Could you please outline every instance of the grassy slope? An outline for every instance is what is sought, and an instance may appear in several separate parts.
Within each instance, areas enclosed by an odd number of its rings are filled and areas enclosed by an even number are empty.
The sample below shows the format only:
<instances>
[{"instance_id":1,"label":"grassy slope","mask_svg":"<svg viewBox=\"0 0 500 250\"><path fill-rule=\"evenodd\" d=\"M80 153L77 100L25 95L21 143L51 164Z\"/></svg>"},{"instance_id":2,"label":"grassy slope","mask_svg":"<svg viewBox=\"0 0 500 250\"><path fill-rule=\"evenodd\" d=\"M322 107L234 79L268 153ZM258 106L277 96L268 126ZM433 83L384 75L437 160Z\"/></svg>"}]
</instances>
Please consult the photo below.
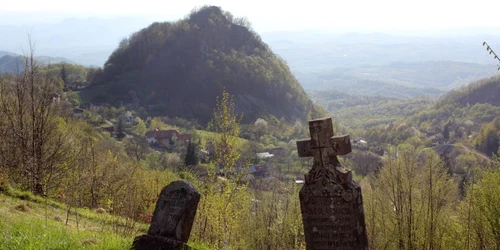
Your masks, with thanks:
<instances>
[{"instance_id":1,"label":"grassy slope","mask_svg":"<svg viewBox=\"0 0 500 250\"><path fill-rule=\"evenodd\" d=\"M0 194L0 246L4 249L128 249L131 245L132 237L127 237L121 236L112 232L111 228L107 228L97 221L83 218L79 221L78 228L76 224L75 216L71 216L68 225L65 225L66 211L61 209L32 202L21 200Z\"/></svg>"},{"instance_id":2,"label":"grassy slope","mask_svg":"<svg viewBox=\"0 0 500 250\"><path fill-rule=\"evenodd\" d=\"M47 206L41 198L28 193L10 189L4 193L0 192L0 249L101 249L130 249L132 243L135 236L145 233L149 225L141 223L134 223L132 228L130 220L105 214L98 214L88 209L77 209L78 219L78 226L75 213L68 217L68 225L66 222L67 210L63 209L65 205L49 200ZM206 250L207 248L201 244L189 242L191 249Z\"/></svg>"}]
</instances>

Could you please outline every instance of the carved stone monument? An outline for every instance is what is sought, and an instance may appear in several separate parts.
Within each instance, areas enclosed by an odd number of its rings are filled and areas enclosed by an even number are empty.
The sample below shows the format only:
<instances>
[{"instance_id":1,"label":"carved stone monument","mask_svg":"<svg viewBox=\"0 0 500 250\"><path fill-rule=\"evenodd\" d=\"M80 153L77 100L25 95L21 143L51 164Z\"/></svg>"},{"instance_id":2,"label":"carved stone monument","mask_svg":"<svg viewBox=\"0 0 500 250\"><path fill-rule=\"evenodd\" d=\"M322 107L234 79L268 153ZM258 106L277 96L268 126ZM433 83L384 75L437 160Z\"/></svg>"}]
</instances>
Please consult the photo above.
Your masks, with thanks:
<instances>
[{"instance_id":1,"label":"carved stone monument","mask_svg":"<svg viewBox=\"0 0 500 250\"><path fill-rule=\"evenodd\" d=\"M187 249L187 245L185 245L188 241L191 230L194 220L200 196L199 192L190 184L184 181L174 181L162 189L154 211L150 227L147 234L135 237L132 248L138 250L149 250L170 249L174 250L181 249Z\"/></svg>"},{"instance_id":2,"label":"carved stone monument","mask_svg":"<svg viewBox=\"0 0 500 250\"><path fill-rule=\"evenodd\" d=\"M349 135L341 136L334 136L331 118L308 121L311 139L297 140L298 157L314 157L314 163L312 169L305 176L305 182L299 193L307 250L326 249L340 249L344 250L351 249L368 249L368 245L365 222L361 191L360 185L352 180L351 171L343 167L337 159L337 155L345 155L351 152L351 147Z\"/></svg>"}]
</instances>

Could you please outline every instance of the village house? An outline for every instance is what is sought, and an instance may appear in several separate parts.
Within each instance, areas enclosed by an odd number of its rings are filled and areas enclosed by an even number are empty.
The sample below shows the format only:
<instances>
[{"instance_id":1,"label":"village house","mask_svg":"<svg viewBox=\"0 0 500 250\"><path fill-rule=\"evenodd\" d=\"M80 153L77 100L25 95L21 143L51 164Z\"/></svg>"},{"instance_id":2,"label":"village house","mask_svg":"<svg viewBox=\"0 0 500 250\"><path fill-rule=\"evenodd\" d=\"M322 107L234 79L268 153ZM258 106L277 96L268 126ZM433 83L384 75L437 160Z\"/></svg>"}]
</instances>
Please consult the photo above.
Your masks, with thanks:
<instances>
[{"instance_id":1,"label":"village house","mask_svg":"<svg viewBox=\"0 0 500 250\"><path fill-rule=\"evenodd\" d=\"M146 132L146 140L151 144L156 144L160 143L164 144L165 143L169 143L170 141L173 137L177 138L180 134L175 130L160 130L157 128L153 130Z\"/></svg>"},{"instance_id":2,"label":"village house","mask_svg":"<svg viewBox=\"0 0 500 250\"><path fill-rule=\"evenodd\" d=\"M76 106L73 110L73 117L76 118L82 118L84 116L84 112L85 110L81 108L77 107Z\"/></svg>"},{"instance_id":3,"label":"village house","mask_svg":"<svg viewBox=\"0 0 500 250\"><path fill-rule=\"evenodd\" d=\"M100 128L104 131L108 132L112 138L113 137L115 136L115 131L114 126L108 126Z\"/></svg>"},{"instance_id":4,"label":"village house","mask_svg":"<svg viewBox=\"0 0 500 250\"><path fill-rule=\"evenodd\" d=\"M285 149L281 147L277 147L279 148L273 148L268 150L269 154L271 154L275 156L281 156L285 155Z\"/></svg>"},{"instance_id":5,"label":"village house","mask_svg":"<svg viewBox=\"0 0 500 250\"><path fill-rule=\"evenodd\" d=\"M157 128L153 130L146 132L146 139L149 144L162 144L166 146L173 142L176 143L184 144L191 140L192 136L191 134L187 133L180 134L177 130L160 130Z\"/></svg>"},{"instance_id":6,"label":"village house","mask_svg":"<svg viewBox=\"0 0 500 250\"><path fill-rule=\"evenodd\" d=\"M263 152L261 153L256 153L256 156L260 159L265 159L273 157L275 155L268 153L270 152Z\"/></svg>"},{"instance_id":7,"label":"village house","mask_svg":"<svg viewBox=\"0 0 500 250\"><path fill-rule=\"evenodd\" d=\"M250 170L249 168L251 174L255 176L253 177L265 177L270 175L270 167L267 165L262 165L260 166L250 166Z\"/></svg>"}]
</instances>

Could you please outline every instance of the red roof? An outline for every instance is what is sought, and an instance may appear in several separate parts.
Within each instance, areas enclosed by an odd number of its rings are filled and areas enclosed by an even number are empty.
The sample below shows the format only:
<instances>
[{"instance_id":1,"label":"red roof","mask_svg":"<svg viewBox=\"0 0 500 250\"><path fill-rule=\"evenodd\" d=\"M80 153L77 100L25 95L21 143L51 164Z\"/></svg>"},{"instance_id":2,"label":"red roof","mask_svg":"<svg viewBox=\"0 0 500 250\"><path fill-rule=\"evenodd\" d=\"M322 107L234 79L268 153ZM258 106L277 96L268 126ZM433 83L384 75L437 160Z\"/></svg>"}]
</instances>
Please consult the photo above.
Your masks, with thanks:
<instances>
[{"instance_id":1,"label":"red roof","mask_svg":"<svg viewBox=\"0 0 500 250\"><path fill-rule=\"evenodd\" d=\"M187 141L191 139L192 135L190 134L180 134L178 137L178 141Z\"/></svg>"}]
</instances>

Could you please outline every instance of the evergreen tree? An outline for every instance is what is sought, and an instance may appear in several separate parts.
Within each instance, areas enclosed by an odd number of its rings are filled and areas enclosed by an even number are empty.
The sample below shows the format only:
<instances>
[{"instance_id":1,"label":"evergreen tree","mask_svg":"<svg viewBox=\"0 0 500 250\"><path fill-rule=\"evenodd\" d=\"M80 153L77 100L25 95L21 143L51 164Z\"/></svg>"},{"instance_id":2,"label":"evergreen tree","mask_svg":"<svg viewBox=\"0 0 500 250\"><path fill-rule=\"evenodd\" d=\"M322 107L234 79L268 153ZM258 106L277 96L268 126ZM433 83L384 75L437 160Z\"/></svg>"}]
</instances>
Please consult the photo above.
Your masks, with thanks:
<instances>
[{"instance_id":1,"label":"evergreen tree","mask_svg":"<svg viewBox=\"0 0 500 250\"><path fill-rule=\"evenodd\" d=\"M64 84L64 87L68 86L67 85L67 74L66 69L64 64L63 64L61 69L60 74L62 80Z\"/></svg>"},{"instance_id":2,"label":"evergreen tree","mask_svg":"<svg viewBox=\"0 0 500 250\"><path fill-rule=\"evenodd\" d=\"M125 137L124 128L124 123L123 118L120 117L117 122L117 124L116 135L118 139L121 139Z\"/></svg>"},{"instance_id":3,"label":"evergreen tree","mask_svg":"<svg viewBox=\"0 0 500 250\"><path fill-rule=\"evenodd\" d=\"M190 139L189 141L186 148L186 152L184 160L184 162L186 166L193 165L197 165L198 163L198 157L196 153L196 145Z\"/></svg>"},{"instance_id":4,"label":"evergreen tree","mask_svg":"<svg viewBox=\"0 0 500 250\"><path fill-rule=\"evenodd\" d=\"M450 127L451 123L449 120L446 125L444 127L443 132L443 136L445 140L449 140L450 136Z\"/></svg>"}]
</instances>

